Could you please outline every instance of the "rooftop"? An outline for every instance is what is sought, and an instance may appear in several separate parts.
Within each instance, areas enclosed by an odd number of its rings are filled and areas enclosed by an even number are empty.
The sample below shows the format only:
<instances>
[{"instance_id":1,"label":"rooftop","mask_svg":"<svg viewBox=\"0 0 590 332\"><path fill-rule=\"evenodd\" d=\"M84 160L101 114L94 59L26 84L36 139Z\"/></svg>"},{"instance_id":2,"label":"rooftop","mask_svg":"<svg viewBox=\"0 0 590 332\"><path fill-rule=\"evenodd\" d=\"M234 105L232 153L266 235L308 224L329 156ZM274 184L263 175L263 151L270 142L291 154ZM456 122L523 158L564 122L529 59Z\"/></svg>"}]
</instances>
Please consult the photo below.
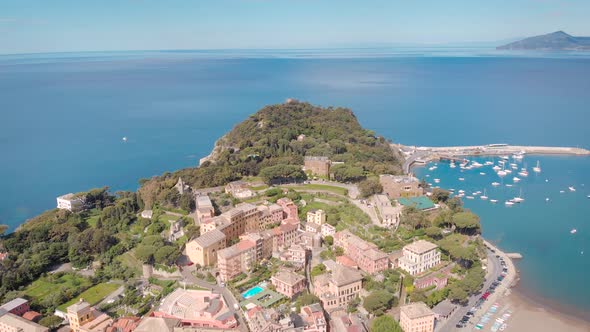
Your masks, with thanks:
<instances>
[{"instance_id":1,"label":"rooftop","mask_svg":"<svg viewBox=\"0 0 590 332\"><path fill-rule=\"evenodd\" d=\"M446 299L445 300L436 305L432 310L435 314L437 314L441 316L447 316L454 311L454 310L457 306L449 301L450 300Z\"/></svg>"},{"instance_id":2,"label":"rooftop","mask_svg":"<svg viewBox=\"0 0 590 332\"><path fill-rule=\"evenodd\" d=\"M417 240L419 241L414 241L414 242L405 246L404 249L407 250L420 254L425 253L434 249L438 248L438 245L432 243L425 240Z\"/></svg>"},{"instance_id":3,"label":"rooftop","mask_svg":"<svg viewBox=\"0 0 590 332\"><path fill-rule=\"evenodd\" d=\"M28 303L28 300L21 298L16 298L0 306L1 309L5 309L8 312L20 306L21 305Z\"/></svg>"},{"instance_id":4,"label":"rooftop","mask_svg":"<svg viewBox=\"0 0 590 332\"><path fill-rule=\"evenodd\" d=\"M164 332L172 332L176 326L180 325L180 319L169 318L145 317L141 321L137 328L133 332L151 332L155 331Z\"/></svg>"},{"instance_id":5,"label":"rooftop","mask_svg":"<svg viewBox=\"0 0 590 332\"><path fill-rule=\"evenodd\" d=\"M305 277L299 274L290 271L282 270L275 274L272 278L289 285L292 286L306 279L305 278Z\"/></svg>"},{"instance_id":6,"label":"rooftop","mask_svg":"<svg viewBox=\"0 0 590 332\"><path fill-rule=\"evenodd\" d=\"M205 208L212 207L212 203L210 199L207 195L201 195L196 198L196 204L198 208Z\"/></svg>"},{"instance_id":7,"label":"rooftop","mask_svg":"<svg viewBox=\"0 0 590 332\"><path fill-rule=\"evenodd\" d=\"M431 309L427 307L425 303L421 302L415 302L417 303L413 303L403 306L401 306L400 309L401 313L403 313L411 319L414 319L426 316L429 316L434 314Z\"/></svg>"},{"instance_id":8,"label":"rooftop","mask_svg":"<svg viewBox=\"0 0 590 332\"><path fill-rule=\"evenodd\" d=\"M380 180L383 179L387 179L392 180L397 183L418 183L419 181L418 179L412 176L399 175L395 175L383 174L381 175L380 176Z\"/></svg>"},{"instance_id":9,"label":"rooftop","mask_svg":"<svg viewBox=\"0 0 590 332\"><path fill-rule=\"evenodd\" d=\"M329 161L328 157L322 156L305 156L305 161Z\"/></svg>"},{"instance_id":10,"label":"rooftop","mask_svg":"<svg viewBox=\"0 0 590 332\"><path fill-rule=\"evenodd\" d=\"M425 196L419 196L417 197L403 197L398 199L398 201L401 205L406 206L412 206L418 209L419 210L424 210L431 209L435 207L434 203L428 198Z\"/></svg>"},{"instance_id":11,"label":"rooftop","mask_svg":"<svg viewBox=\"0 0 590 332\"><path fill-rule=\"evenodd\" d=\"M158 308L157 311L182 319L189 319L189 320L202 318L203 313L208 313L211 317L215 317L225 306L221 295L210 291L198 290L187 290L178 288L164 299Z\"/></svg>"},{"instance_id":12,"label":"rooftop","mask_svg":"<svg viewBox=\"0 0 590 332\"><path fill-rule=\"evenodd\" d=\"M194 240L198 244L202 247L208 247L212 245L221 241L225 240L225 234L218 229L213 230L205 233L199 237Z\"/></svg>"},{"instance_id":13,"label":"rooftop","mask_svg":"<svg viewBox=\"0 0 590 332\"><path fill-rule=\"evenodd\" d=\"M80 301L67 307L67 311L78 312L90 308L90 304L88 302L82 301L84 300L80 298Z\"/></svg>"},{"instance_id":14,"label":"rooftop","mask_svg":"<svg viewBox=\"0 0 590 332\"><path fill-rule=\"evenodd\" d=\"M354 282L361 281L363 276L356 270L351 268L336 264L333 268L331 274L331 280L338 286L342 286L350 284Z\"/></svg>"},{"instance_id":15,"label":"rooftop","mask_svg":"<svg viewBox=\"0 0 590 332\"><path fill-rule=\"evenodd\" d=\"M16 328L20 331L33 332L45 332L49 331L49 329L38 324L13 314L8 313L0 316L0 325L5 325Z\"/></svg>"}]
</instances>

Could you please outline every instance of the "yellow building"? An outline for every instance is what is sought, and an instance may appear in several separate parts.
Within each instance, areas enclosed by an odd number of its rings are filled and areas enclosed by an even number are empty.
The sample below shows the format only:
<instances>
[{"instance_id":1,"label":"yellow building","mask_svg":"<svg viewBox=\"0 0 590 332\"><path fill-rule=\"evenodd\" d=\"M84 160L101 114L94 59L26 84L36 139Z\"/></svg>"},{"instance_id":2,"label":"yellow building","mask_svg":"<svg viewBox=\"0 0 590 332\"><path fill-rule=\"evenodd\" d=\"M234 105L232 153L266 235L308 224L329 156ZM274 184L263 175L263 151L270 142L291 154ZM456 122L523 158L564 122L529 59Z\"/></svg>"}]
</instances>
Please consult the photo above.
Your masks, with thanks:
<instances>
[{"instance_id":1,"label":"yellow building","mask_svg":"<svg viewBox=\"0 0 590 332\"><path fill-rule=\"evenodd\" d=\"M71 332L95 332L104 331L107 327L113 323L113 320L107 315L91 307L89 303L80 298L79 302L72 305L67 308L67 316L70 324Z\"/></svg>"},{"instance_id":2,"label":"yellow building","mask_svg":"<svg viewBox=\"0 0 590 332\"><path fill-rule=\"evenodd\" d=\"M318 210L311 210L307 212L307 217L306 219L307 223L313 223L321 226L322 225L326 222L326 212L320 209Z\"/></svg>"},{"instance_id":3,"label":"yellow building","mask_svg":"<svg viewBox=\"0 0 590 332\"><path fill-rule=\"evenodd\" d=\"M337 264L333 262L329 265L325 264L330 271L329 273L320 275L314 278L313 282L314 286L313 290L315 295L319 297L323 306L327 311L339 308L345 308L352 300L358 296L361 291L362 285L362 275L356 270Z\"/></svg>"},{"instance_id":4,"label":"yellow building","mask_svg":"<svg viewBox=\"0 0 590 332\"><path fill-rule=\"evenodd\" d=\"M208 232L195 239L193 239L186 244L186 254L193 263L203 266L207 266L214 265L217 261L217 252L226 247L226 235L218 229L213 230Z\"/></svg>"},{"instance_id":5,"label":"yellow building","mask_svg":"<svg viewBox=\"0 0 590 332\"><path fill-rule=\"evenodd\" d=\"M400 326L404 332L434 332L434 326L435 316L431 309L422 302L418 302L407 305L400 307Z\"/></svg>"}]
</instances>

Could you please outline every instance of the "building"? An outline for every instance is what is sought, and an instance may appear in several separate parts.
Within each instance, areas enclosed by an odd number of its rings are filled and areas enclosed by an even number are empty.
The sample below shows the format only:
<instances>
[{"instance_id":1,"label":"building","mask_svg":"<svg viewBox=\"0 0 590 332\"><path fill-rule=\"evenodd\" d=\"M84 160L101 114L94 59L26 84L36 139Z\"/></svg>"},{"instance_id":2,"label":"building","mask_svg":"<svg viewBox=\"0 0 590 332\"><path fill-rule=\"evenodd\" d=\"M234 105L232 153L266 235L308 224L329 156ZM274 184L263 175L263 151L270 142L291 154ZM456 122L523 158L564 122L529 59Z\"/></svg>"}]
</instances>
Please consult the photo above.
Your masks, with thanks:
<instances>
[{"instance_id":1,"label":"building","mask_svg":"<svg viewBox=\"0 0 590 332\"><path fill-rule=\"evenodd\" d=\"M272 332L289 331L288 329L294 327L291 321L287 322L287 324L280 324L284 322L279 320L280 317L278 313L275 309L264 309L258 305L252 306L254 307L249 307L245 313L245 317L251 332Z\"/></svg>"},{"instance_id":2,"label":"building","mask_svg":"<svg viewBox=\"0 0 590 332\"><path fill-rule=\"evenodd\" d=\"M190 192L190 186L187 184L179 177L178 181L177 182L174 187L177 189L180 195Z\"/></svg>"},{"instance_id":3,"label":"building","mask_svg":"<svg viewBox=\"0 0 590 332\"><path fill-rule=\"evenodd\" d=\"M231 329L237 326L237 321L234 315L220 294L211 291L201 290L185 290L179 288L170 294L162 301L160 306L154 310L151 316L165 318L179 319L183 326L206 328Z\"/></svg>"},{"instance_id":4,"label":"building","mask_svg":"<svg viewBox=\"0 0 590 332\"><path fill-rule=\"evenodd\" d=\"M257 252L256 243L249 240L241 240L240 242L230 247L218 251L217 256L217 266L219 270L220 279L226 282L243 272L247 272L254 264L257 260Z\"/></svg>"},{"instance_id":5,"label":"building","mask_svg":"<svg viewBox=\"0 0 590 332\"><path fill-rule=\"evenodd\" d=\"M398 201L402 206L407 207L413 207L417 209L422 211L426 211L434 209L437 207L428 197L424 196L421 196L417 197L407 197L399 198Z\"/></svg>"},{"instance_id":6,"label":"building","mask_svg":"<svg viewBox=\"0 0 590 332\"><path fill-rule=\"evenodd\" d=\"M243 181L235 181L228 183L225 187L225 191L228 195L229 194L235 198L242 199L247 199L252 197L256 195L254 191L253 191L249 188L249 184Z\"/></svg>"},{"instance_id":7,"label":"building","mask_svg":"<svg viewBox=\"0 0 590 332\"><path fill-rule=\"evenodd\" d=\"M0 306L0 310L4 310L6 312L19 316L23 316L26 312L30 310L30 308L29 301L25 299L21 298L16 298Z\"/></svg>"},{"instance_id":8,"label":"building","mask_svg":"<svg viewBox=\"0 0 590 332\"><path fill-rule=\"evenodd\" d=\"M391 269L395 269L399 267L399 261L403 256L403 250L397 250L389 254L390 267Z\"/></svg>"},{"instance_id":9,"label":"building","mask_svg":"<svg viewBox=\"0 0 590 332\"><path fill-rule=\"evenodd\" d=\"M72 305L67 308L67 316L72 332L103 332L107 327L113 323L113 320L107 315L90 306L90 304L80 299L80 301Z\"/></svg>"},{"instance_id":10,"label":"building","mask_svg":"<svg viewBox=\"0 0 590 332\"><path fill-rule=\"evenodd\" d=\"M5 311L0 308L0 331L3 332L49 332L49 329L36 323L11 313Z\"/></svg>"},{"instance_id":11,"label":"building","mask_svg":"<svg viewBox=\"0 0 590 332\"><path fill-rule=\"evenodd\" d=\"M57 197L57 208L74 212L78 212L84 210L85 204L85 198L82 196L76 195L72 193L69 193L64 195Z\"/></svg>"},{"instance_id":12,"label":"building","mask_svg":"<svg viewBox=\"0 0 590 332\"><path fill-rule=\"evenodd\" d=\"M298 207L297 206L293 201L286 197L277 200L276 204L277 204L282 207L283 211L283 220L290 221L299 221L298 211Z\"/></svg>"},{"instance_id":13,"label":"building","mask_svg":"<svg viewBox=\"0 0 590 332\"><path fill-rule=\"evenodd\" d=\"M357 315L350 313L350 314L343 310L337 310L330 313L330 332L367 332L367 330L362 322Z\"/></svg>"},{"instance_id":14,"label":"building","mask_svg":"<svg viewBox=\"0 0 590 332\"><path fill-rule=\"evenodd\" d=\"M333 226L327 223L323 223L321 227L321 234L324 239L327 236L331 236L333 237L336 233L336 228Z\"/></svg>"},{"instance_id":15,"label":"building","mask_svg":"<svg viewBox=\"0 0 590 332\"><path fill-rule=\"evenodd\" d=\"M213 205L208 195L198 195L195 200L197 220L200 223L210 218L213 218L215 213Z\"/></svg>"},{"instance_id":16,"label":"building","mask_svg":"<svg viewBox=\"0 0 590 332\"><path fill-rule=\"evenodd\" d=\"M304 265L306 261L308 254L308 250L301 245L294 243L288 249L282 253L279 258L284 261L288 261L294 263L298 265Z\"/></svg>"},{"instance_id":17,"label":"building","mask_svg":"<svg viewBox=\"0 0 590 332\"><path fill-rule=\"evenodd\" d=\"M240 238L238 237L246 232L258 231L258 210L255 205L247 203L240 203L230 210L222 214L221 217L225 218L229 223L223 225L220 229L226 236L227 242Z\"/></svg>"},{"instance_id":18,"label":"building","mask_svg":"<svg viewBox=\"0 0 590 332\"><path fill-rule=\"evenodd\" d=\"M379 194L374 196L374 202L379 211L382 219L382 223L386 226L391 226L396 227L399 223L399 218L400 210L393 207L390 200L388 196Z\"/></svg>"},{"instance_id":19,"label":"building","mask_svg":"<svg viewBox=\"0 0 590 332\"><path fill-rule=\"evenodd\" d=\"M306 156L304 160L304 171L313 174L311 175L316 175L324 177L329 178L330 174L330 170L331 162L328 157L318 156Z\"/></svg>"},{"instance_id":20,"label":"building","mask_svg":"<svg viewBox=\"0 0 590 332\"><path fill-rule=\"evenodd\" d=\"M273 251L279 252L288 247L295 241L298 235L298 224L285 223L271 230L273 237Z\"/></svg>"},{"instance_id":21,"label":"building","mask_svg":"<svg viewBox=\"0 0 590 332\"><path fill-rule=\"evenodd\" d=\"M326 223L326 214L323 210L319 209L317 210L311 210L307 212L306 218L307 224L312 223L316 224L320 226Z\"/></svg>"},{"instance_id":22,"label":"building","mask_svg":"<svg viewBox=\"0 0 590 332\"><path fill-rule=\"evenodd\" d=\"M22 315L23 318L36 323L44 317L38 312L34 311L28 311Z\"/></svg>"},{"instance_id":23,"label":"building","mask_svg":"<svg viewBox=\"0 0 590 332\"><path fill-rule=\"evenodd\" d=\"M397 199L401 197L410 197L423 195L423 190L419 185L420 183L418 179L412 176L380 175L380 182L383 188L383 192L391 199Z\"/></svg>"},{"instance_id":24,"label":"building","mask_svg":"<svg viewBox=\"0 0 590 332\"><path fill-rule=\"evenodd\" d=\"M361 291L362 285L362 275L356 270L343 266L334 263L330 268L329 272L315 277L313 282L314 286L313 291L315 295L319 297L324 308L328 311L339 308L346 308L350 301L357 297Z\"/></svg>"},{"instance_id":25,"label":"building","mask_svg":"<svg viewBox=\"0 0 590 332\"><path fill-rule=\"evenodd\" d=\"M435 319L440 320L448 318L455 310L457 308L456 304L451 303L447 298L432 308L432 310L435 316Z\"/></svg>"},{"instance_id":26,"label":"building","mask_svg":"<svg viewBox=\"0 0 590 332\"><path fill-rule=\"evenodd\" d=\"M258 225L257 230L263 230L268 229L280 224L283 219L283 209L280 205L276 204L272 204L270 205L261 205L257 207L258 211Z\"/></svg>"},{"instance_id":27,"label":"building","mask_svg":"<svg viewBox=\"0 0 590 332\"><path fill-rule=\"evenodd\" d=\"M375 244L363 240L358 237L347 230L344 230L335 234L335 245L343 248L346 256L347 256L357 263L360 269L370 274L382 271L389 268L389 260L387 254L379 250Z\"/></svg>"},{"instance_id":28,"label":"building","mask_svg":"<svg viewBox=\"0 0 590 332\"><path fill-rule=\"evenodd\" d=\"M408 332L434 332L434 324L435 316L433 312L422 302L417 302L406 305L400 307L400 325L403 331Z\"/></svg>"},{"instance_id":29,"label":"building","mask_svg":"<svg viewBox=\"0 0 590 332\"><path fill-rule=\"evenodd\" d=\"M206 233L215 229L222 229L229 225L230 225L230 221L224 216L216 216L216 217L205 219L201 221L200 230L201 234L202 234Z\"/></svg>"},{"instance_id":30,"label":"building","mask_svg":"<svg viewBox=\"0 0 590 332\"><path fill-rule=\"evenodd\" d=\"M439 264L441 260L441 256L437 245L424 240L419 240L403 247L403 257L399 259L399 267L411 275L416 275L422 273Z\"/></svg>"},{"instance_id":31,"label":"building","mask_svg":"<svg viewBox=\"0 0 590 332\"><path fill-rule=\"evenodd\" d=\"M310 305L301 307L300 315L302 319L304 326L303 331L308 332L327 332L328 326L324 311L322 307L319 303L315 303Z\"/></svg>"},{"instance_id":32,"label":"building","mask_svg":"<svg viewBox=\"0 0 590 332\"><path fill-rule=\"evenodd\" d=\"M199 237L190 241L186 245L186 254L193 263L203 266L207 266L214 265L217 261L217 252L226 247L226 235L221 231L215 228L214 230L207 232Z\"/></svg>"},{"instance_id":33,"label":"building","mask_svg":"<svg viewBox=\"0 0 590 332\"><path fill-rule=\"evenodd\" d=\"M173 332L176 327L180 327L181 323L180 319L173 318L151 317L144 317L140 322L138 326L132 331L137 332L156 332L154 331L163 332Z\"/></svg>"},{"instance_id":34,"label":"building","mask_svg":"<svg viewBox=\"0 0 590 332\"><path fill-rule=\"evenodd\" d=\"M151 210L145 210L141 212L141 217L147 219L152 219L153 213L153 211Z\"/></svg>"},{"instance_id":35,"label":"building","mask_svg":"<svg viewBox=\"0 0 590 332\"><path fill-rule=\"evenodd\" d=\"M307 222L305 226L305 230L306 232L317 233L321 233L321 225L315 224L317 223L313 223Z\"/></svg>"},{"instance_id":36,"label":"building","mask_svg":"<svg viewBox=\"0 0 590 332\"><path fill-rule=\"evenodd\" d=\"M322 241L321 234L312 232L304 231L299 233L298 238L299 236L299 240L298 243L299 243L305 247L312 250L321 247Z\"/></svg>"},{"instance_id":37,"label":"building","mask_svg":"<svg viewBox=\"0 0 590 332\"><path fill-rule=\"evenodd\" d=\"M185 234L184 232L183 225L184 227L184 222L183 218L179 218L176 220L171 220L169 221L170 225L168 233L168 238L166 239L170 242L174 242L181 238Z\"/></svg>"},{"instance_id":38,"label":"building","mask_svg":"<svg viewBox=\"0 0 590 332\"><path fill-rule=\"evenodd\" d=\"M104 331L106 332L132 332L136 329L140 322L140 318L132 316L128 317L123 317L119 318L110 326Z\"/></svg>"},{"instance_id":39,"label":"building","mask_svg":"<svg viewBox=\"0 0 590 332\"><path fill-rule=\"evenodd\" d=\"M292 298L296 295L302 292L306 287L306 278L302 275L287 270L283 270L278 272L278 273L271 277L271 282L275 287L276 291L290 298Z\"/></svg>"}]
</instances>

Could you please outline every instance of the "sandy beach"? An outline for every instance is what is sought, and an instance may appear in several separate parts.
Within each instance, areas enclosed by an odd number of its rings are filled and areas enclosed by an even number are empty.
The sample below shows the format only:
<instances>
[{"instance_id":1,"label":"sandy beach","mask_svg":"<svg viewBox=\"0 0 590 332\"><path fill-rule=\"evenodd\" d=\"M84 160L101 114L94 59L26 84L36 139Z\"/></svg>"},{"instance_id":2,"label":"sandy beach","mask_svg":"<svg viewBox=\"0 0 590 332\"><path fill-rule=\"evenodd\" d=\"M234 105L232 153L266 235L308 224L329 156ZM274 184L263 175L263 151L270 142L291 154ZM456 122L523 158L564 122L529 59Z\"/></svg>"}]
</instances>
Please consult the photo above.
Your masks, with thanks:
<instances>
[{"instance_id":1,"label":"sandy beach","mask_svg":"<svg viewBox=\"0 0 590 332\"><path fill-rule=\"evenodd\" d=\"M590 331L590 322L562 313L529 298L517 291L513 291L511 294L498 301L501 306L514 312L507 322L507 328L504 330L510 332L525 331L548 332L560 331L577 332L586 332Z\"/></svg>"}]
</instances>

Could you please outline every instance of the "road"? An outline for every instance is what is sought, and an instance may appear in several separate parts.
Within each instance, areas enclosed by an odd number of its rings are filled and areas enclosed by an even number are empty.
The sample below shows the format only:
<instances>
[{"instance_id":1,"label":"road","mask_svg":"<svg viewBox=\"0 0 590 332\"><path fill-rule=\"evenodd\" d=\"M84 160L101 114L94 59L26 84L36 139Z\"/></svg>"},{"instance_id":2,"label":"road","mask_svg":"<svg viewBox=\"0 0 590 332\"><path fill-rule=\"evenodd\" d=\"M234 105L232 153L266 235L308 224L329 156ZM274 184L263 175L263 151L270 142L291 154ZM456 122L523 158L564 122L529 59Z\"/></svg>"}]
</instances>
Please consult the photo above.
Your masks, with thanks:
<instances>
[{"instance_id":1,"label":"road","mask_svg":"<svg viewBox=\"0 0 590 332\"><path fill-rule=\"evenodd\" d=\"M476 303L481 296L500 275L502 271L500 260L495 256L498 252L494 253L487 249L487 261L488 259L486 278L481 293L475 294L470 297L467 305L458 307L452 315L447 319L438 323L435 329L436 332L444 332L468 330L471 327L478 322L477 317L481 316L486 310L486 304L493 303L494 299L491 295L481 308L470 321L467 326L461 329L455 327L460 320ZM498 287L493 295L496 295L500 293L500 287ZM504 280L501 284L506 284L509 280Z\"/></svg>"},{"instance_id":2,"label":"road","mask_svg":"<svg viewBox=\"0 0 590 332\"><path fill-rule=\"evenodd\" d=\"M203 280L196 278L192 273L193 268L186 267L182 269L181 273L183 277L183 281L189 284L196 285L200 287L208 289L221 294L228 305L229 309L237 318L239 323L238 327L240 331L245 332L249 331L247 324L244 319L243 315L240 309L235 310L235 304L239 305L239 303L228 289L220 286L216 284L212 284Z\"/></svg>"}]
</instances>

